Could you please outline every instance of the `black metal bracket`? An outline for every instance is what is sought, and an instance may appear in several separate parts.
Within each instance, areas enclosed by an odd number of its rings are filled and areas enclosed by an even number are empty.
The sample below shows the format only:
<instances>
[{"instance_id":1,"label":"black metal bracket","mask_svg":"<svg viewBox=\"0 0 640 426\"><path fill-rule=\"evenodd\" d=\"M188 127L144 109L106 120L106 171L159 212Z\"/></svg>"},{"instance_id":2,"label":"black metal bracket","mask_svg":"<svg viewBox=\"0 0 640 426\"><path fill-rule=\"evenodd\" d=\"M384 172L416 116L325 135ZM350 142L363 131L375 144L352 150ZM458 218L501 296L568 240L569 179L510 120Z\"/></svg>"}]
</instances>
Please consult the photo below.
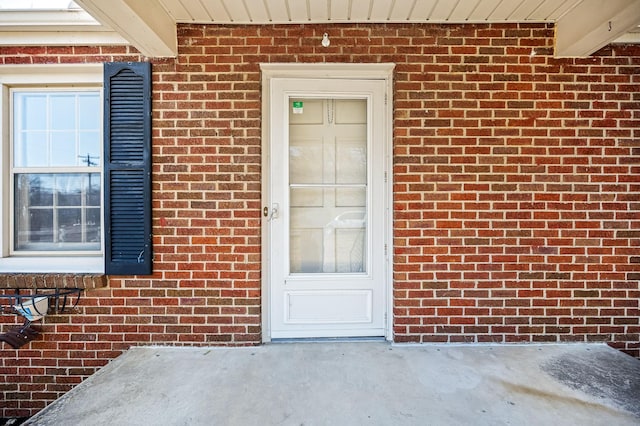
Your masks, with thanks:
<instances>
[{"instance_id":1,"label":"black metal bracket","mask_svg":"<svg viewBox=\"0 0 640 426\"><path fill-rule=\"evenodd\" d=\"M16 349L36 338L40 333L40 328L32 326L32 322L41 319L49 313L63 313L67 310L75 308L79 301L82 290L78 288L50 289L25 289L15 288L12 293L0 294L0 315L8 315L23 316L25 320L22 326L10 328L6 333L0 334L0 341L4 341Z\"/></svg>"},{"instance_id":2,"label":"black metal bracket","mask_svg":"<svg viewBox=\"0 0 640 426\"><path fill-rule=\"evenodd\" d=\"M12 293L8 293L0 294L0 315L20 315L25 316L24 313L30 310L33 316L43 316L47 314L49 309L53 309L53 313L63 313L68 309L76 308L75 307L79 301L81 293L84 290L79 288L31 289L23 289L15 288ZM47 300L46 307L43 309L44 304L39 302L44 300L45 297Z\"/></svg>"}]
</instances>

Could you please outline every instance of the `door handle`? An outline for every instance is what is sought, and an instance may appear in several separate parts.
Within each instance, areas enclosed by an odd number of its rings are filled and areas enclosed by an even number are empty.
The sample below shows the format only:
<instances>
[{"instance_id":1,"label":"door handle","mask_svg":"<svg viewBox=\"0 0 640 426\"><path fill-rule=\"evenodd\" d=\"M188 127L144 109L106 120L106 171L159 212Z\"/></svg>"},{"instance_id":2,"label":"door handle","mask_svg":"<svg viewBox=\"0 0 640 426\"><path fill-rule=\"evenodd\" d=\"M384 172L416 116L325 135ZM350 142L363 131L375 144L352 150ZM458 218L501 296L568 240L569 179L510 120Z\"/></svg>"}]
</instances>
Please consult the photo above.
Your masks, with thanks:
<instances>
[{"instance_id":1,"label":"door handle","mask_svg":"<svg viewBox=\"0 0 640 426\"><path fill-rule=\"evenodd\" d=\"M279 204L277 203L273 203L271 209L269 209L266 205L263 209L263 214L267 219L267 221L272 221L273 219L277 219L279 216Z\"/></svg>"}]
</instances>

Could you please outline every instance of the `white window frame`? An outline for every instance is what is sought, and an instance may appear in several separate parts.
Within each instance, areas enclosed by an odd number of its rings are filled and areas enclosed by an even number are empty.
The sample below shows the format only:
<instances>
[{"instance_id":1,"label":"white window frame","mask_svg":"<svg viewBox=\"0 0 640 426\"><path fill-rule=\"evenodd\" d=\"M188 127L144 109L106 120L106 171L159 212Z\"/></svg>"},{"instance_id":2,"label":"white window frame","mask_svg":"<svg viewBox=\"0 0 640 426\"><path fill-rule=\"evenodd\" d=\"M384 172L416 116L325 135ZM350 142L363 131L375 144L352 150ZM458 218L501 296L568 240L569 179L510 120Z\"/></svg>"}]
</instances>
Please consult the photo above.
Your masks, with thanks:
<instances>
[{"instance_id":1,"label":"white window frame","mask_svg":"<svg viewBox=\"0 0 640 426\"><path fill-rule=\"evenodd\" d=\"M93 254L81 255L73 253L57 256L11 256L12 220L11 208L13 192L11 186L11 119L12 115L11 88L60 88L77 89L94 88L101 89L103 84L102 64L50 64L46 65L5 65L0 67L0 159L1 163L0 186L2 197L0 204L0 273L104 273L104 249L99 255ZM104 228L103 230L102 245L104 247Z\"/></svg>"}]
</instances>

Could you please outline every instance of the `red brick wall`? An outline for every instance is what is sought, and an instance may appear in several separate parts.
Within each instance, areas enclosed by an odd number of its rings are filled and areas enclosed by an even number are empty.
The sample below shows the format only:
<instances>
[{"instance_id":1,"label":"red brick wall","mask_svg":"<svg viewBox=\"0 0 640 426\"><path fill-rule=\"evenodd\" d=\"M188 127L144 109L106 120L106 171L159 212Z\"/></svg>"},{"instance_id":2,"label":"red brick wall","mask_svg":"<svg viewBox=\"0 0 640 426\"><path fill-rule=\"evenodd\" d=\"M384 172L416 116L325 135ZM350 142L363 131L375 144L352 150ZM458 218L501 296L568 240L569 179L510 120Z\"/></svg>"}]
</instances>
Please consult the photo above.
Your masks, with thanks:
<instances>
[{"instance_id":1,"label":"red brick wall","mask_svg":"<svg viewBox=\"0 0 640 426\"><path fill-rule=\"evenodd\" d=\"M260 223L261 143L260 62L395 62L394 127L394 337L397 342L533 342L602 341L640 357L640 252L640 92L640 47L610 47L587 59L553 59L553 28L543 25L446 26L428 25L351 25L236 27L193 26L179 28L180 57L154 61L154 277L110 279L109 288L87 291L76 314L47 317L42 338L17 351L0 346L0 416L32 414L132 345L256 344L260 342ZM0 63L85 62L144 59L124 47L0 48ZM332 46L323 49L319 42L324 31L330 34Z\"/></svg>"}]
</instances>

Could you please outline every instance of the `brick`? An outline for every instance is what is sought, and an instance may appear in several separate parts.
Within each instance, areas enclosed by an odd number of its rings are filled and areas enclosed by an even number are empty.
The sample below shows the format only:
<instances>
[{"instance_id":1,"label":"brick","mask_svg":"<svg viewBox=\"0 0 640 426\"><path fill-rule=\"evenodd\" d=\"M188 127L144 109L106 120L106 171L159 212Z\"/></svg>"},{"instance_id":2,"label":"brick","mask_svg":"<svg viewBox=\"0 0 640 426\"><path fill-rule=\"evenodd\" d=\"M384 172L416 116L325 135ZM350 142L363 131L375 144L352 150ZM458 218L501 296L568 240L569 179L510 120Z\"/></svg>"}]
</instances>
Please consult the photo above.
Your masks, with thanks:
<instances>
[{"instance_id":1,"label":"brick","mask_svg":"<svg viewBox=\"0 0 640 426\"><path fill-rule=\"evenodd\" d=\"M640 119L635 74L640 63L640 48L631 45L610 47L585 60L552 58L553 28L544 24L467 26L334 24L341 36L358 42L340 52L337 43L324 51L312 44L326 26L206 26L193 24L178 27L179 57L151 60L154 65L154 249L156 257L154 277L73 278L0 275L0 285L86 286L79 308L82 315L51 316L46 323L45 338L20 351L23 361L6 356L0 374L27 387L0 389L20 398L0 409L0 417L19 411L29 416L133 344L231 345L259 344L261 337L261 119L259 62L395 62L393 151L394 213L394 341L399 342L606 342L634 356L640 356L637 327L639 211L638 150ZM0 63L101 62L119 60L147 60L127 46L57 47L1 46ZM18 368L37 368L46 364L45 374L17 379ZM539 54L530 59L532 46Z\"/></svg>"},{"instance_id":2,"label":"brick","mask_svg":"<svg viewBox=\"0 0 640 426\"><path fill-rule=\"evenodd\" d=\"M640 238L640 230L636 231L628 231L624 230L626 231L617 231L616 233L616 237L619 238Z\"/></svg>"}]
</instances>

